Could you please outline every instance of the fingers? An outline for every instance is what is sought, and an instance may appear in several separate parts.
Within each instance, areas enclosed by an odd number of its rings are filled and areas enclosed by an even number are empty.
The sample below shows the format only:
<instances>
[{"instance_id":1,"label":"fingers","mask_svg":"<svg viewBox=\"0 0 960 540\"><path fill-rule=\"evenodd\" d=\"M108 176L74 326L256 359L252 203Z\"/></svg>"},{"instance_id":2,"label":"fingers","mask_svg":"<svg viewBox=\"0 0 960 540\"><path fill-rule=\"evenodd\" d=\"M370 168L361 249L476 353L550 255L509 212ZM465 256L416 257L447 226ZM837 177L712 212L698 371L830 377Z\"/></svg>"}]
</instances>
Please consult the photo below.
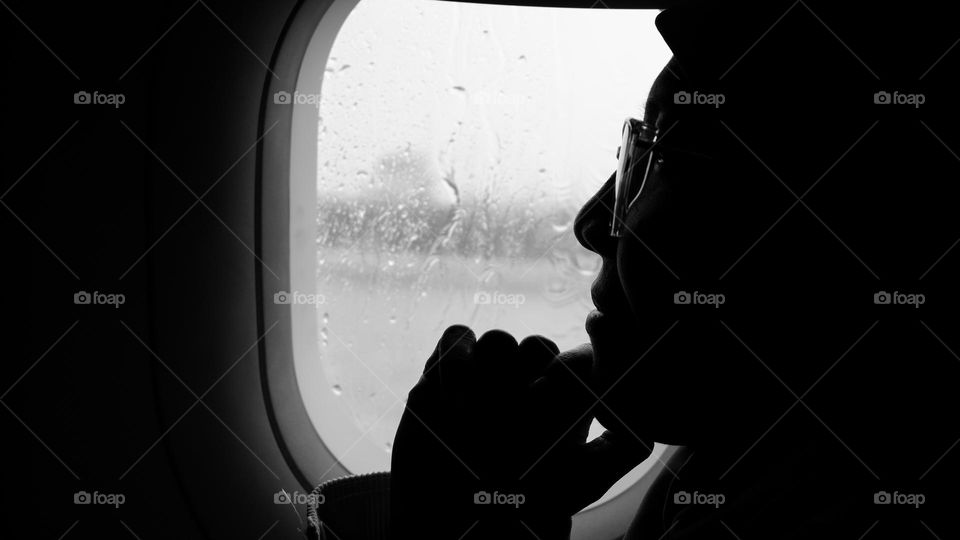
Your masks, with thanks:
<instances>
[{"instance_id":1,"label":"fingers","mask_svg":"<svg viewBox=\"0 0 960 540\"><path fill-rule=\"evenodd\" d=\"M593 353L590 344L584 344L569 350L561 352L552 359L535 382L540 391L550 395L565 395L567 399L576 398L578 402L586 400L586 396L592 396L589 383L592 376Z\"/></svg>"},{"instance_id":2,"label":"fingers","mask_svg":"<svg viewBox=\"0 0 960 540\"><path fill-rule=\"evenodd\" d=\"M476 340L474 332L466 326L460 325L455 325L447 328L439 340L436 350L436 376L447 397L453 397L463 392L471 379L472 361Z\"/></svg>"},{"instance_id":3,"label":"fingers","mask_svg":"<svg viewBox=\"0 0 960 540\"><path fill-rule=\"evenodd\" d=\"M492 330L483 334L477 342L475 350L473 366L476 372L481 391L487 391L497 389L505 390L514 386L516 378L518 345L516 339L508 333L501 330Z\"/></svg>"},{"instance_id":4,"label":"fingers","mask_svg":"<svg viewBox=\"0 0 960 540\"><path fill-rule=\"evenodd\" d=\"M565 376L562 380L568 394L568 400L569 408L567 414L570 418L576 415L579 419L575 427L568 436L568 440L581 442L586 440L593 417L591 412L596 402L596 397L590 386L591 377L593 366L593 350L589 344L583 344L570 350L562 352L555 362L565 368Z\"/></svg>"},{"instance_id":5,"label":"fingers","mask_svg":"<svg viewBox=\"0 0 960 540\"><path fill-rule=\"evenodd\" d=\"M541 429L550 434L547 438L554 440L562 436L563 440L572 443L580 443L586 439L592 419L592 409L597 400L589 385L591 377L593 357L592 349L588 343L573 349L559 353L533 385L533 392L544 421Z\"/></svg>"},{"instance_id":6,"label":"fingers","mask_svg":"<svg viewBox=\"0 0 960 540\"><path fill-rule=\"evenodd\" d=\"M472 330L462 325L454 325L446 329L424 369L424 377L431 379L437 378L442 385L464 391L472 388L482 392L493 390L527 386L542 375L560 353L556 344L543 336L536 335L527 337L519 345L513 336L503 330L492 330L485 333L477 340ZM580 376L586 376L589 371L589 362L575 367Z\"/></svg>"},{"instance_id":7,"label":"fingers","mask_svg":"<svg viewBox=\"0 0 960 540\"><path fill-rule=\"evenodd\" d=\"M542 375L546 369L560 352L556 344L552 341L540 335L533 335L524 339L518 346L518 375L525 385L529 385Z\"/></svg>"},{"instance_id":8,"label":"fingers","mask_svg":"<svg viewBox=\"0 0 960 540\"><path fill-rule=\"evenodd\" d=\"M590 379L593 365L593 350L591 344L582 344L574 348L560 353L557 358L557 362L567 369L561 370L559 368L551 367L559 373L569 373L573 378L567 381L570 383L575 379L581 388L586 389L584 385Z\"/></svg>"}]
</instances>

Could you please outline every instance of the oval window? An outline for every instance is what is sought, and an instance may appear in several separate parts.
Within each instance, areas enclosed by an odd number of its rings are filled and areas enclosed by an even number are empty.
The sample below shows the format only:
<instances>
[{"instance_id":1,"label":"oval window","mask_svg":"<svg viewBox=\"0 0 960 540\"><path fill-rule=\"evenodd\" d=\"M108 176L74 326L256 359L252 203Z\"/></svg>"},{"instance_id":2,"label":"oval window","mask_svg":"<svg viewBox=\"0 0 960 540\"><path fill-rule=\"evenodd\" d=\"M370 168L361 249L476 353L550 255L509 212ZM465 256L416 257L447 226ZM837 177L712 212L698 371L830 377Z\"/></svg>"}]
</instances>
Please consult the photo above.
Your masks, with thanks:
<instances>
[{"instance_id":1,"label":"oval window","mask_svg":"<svg viewBox=\"0 0 960 540\"><path fill-rule=\"evenodd\" d=\"M338 461L354 474L389 469L391 445L402 411L404 397L417 380L443 329L452 324L467 324L479 335L492 328L503 328L519 338L536 332L554 340L563 349L588 341L582 324L592 306L588 289L600 265L599 257L580 247L571 230L576 212L614 170L623 118L641 115L646 93L671 54L654 27L655 12L499 6L413 0L361 0L336 36L326 65L316 109L318 126L316 188L315 289L317 296L316 356L296 359L296 376L311 422ZM651 468L652 457L615 486L603 500L613 497Z\"/></svg>"}]
</instances>

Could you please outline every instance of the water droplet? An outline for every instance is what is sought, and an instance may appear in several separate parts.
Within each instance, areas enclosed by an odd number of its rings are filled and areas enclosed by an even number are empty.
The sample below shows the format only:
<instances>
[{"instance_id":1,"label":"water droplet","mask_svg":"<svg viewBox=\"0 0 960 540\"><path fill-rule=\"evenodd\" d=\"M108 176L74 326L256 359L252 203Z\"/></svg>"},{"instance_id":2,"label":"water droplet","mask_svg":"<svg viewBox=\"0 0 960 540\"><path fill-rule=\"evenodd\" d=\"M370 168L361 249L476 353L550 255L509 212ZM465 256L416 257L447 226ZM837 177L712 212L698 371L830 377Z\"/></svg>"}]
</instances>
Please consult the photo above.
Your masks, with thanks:
<instances>
[{"instance_id":1,"label":"water droplet","mask_svg":"<svg viewBox=\"0 0 960 540\"><path fill-rule=\"evenodd\" d=\"M571 215L568 211L564 210L553 214L550 219L550 226L555 233L565 233L573 224L573 219Z\"/></svg>"},{"instance_id":2,"label":"water droplet","mask_svg":"<svg viewBox=\"0 0 960 540\"><path fill-rule=\"evenodd\" d=\"M335 384L333 385L332 385L331 389L334 394L334 395L338 396L342 395L342 388L339 384Z\"/></svg>"},{"instance_id":3,"label":"water droplet","mask_svg":"<svg viewBox=\"0 0 960 540\"><path fill-rule=\"evenodd\" d=\"M557 294L561 294L567 290L567 284L564 279L557 278L553 278L548 281L547 286L547 293L553 295Z\"/></svg>"},{"instance_id":4,"label":"water droplet","mask_svg":"<svg viewBox=\"0 0 960 540\"><path fill-rule=\"evenodd\" d=\"M499 283L501 278L500 274L496 269L492 267L487 267L479 276L479 280L482 285L487 288L496 287Z\"/></svg>"},{"instance_id":5,"label":"water droplet","mask_svg":"<svg viewBox=\"0 0 960 540\"><path fill-rule=\"evenodd\" d=\"M387 453L391 453L392 451L392 442L386 442L384 446Z\"/></svg>"},{"instance_id":6,"label":"water droplet","mask_svg":"<svg viewBox=\"0 0 960 540\"><path fill-rule=\"evenodd\" d=\"M422 271L424 274L428 273L434 269L440 262L440 258L434 255L427 258L423 265Z\"/></svg>"}]
</instances>

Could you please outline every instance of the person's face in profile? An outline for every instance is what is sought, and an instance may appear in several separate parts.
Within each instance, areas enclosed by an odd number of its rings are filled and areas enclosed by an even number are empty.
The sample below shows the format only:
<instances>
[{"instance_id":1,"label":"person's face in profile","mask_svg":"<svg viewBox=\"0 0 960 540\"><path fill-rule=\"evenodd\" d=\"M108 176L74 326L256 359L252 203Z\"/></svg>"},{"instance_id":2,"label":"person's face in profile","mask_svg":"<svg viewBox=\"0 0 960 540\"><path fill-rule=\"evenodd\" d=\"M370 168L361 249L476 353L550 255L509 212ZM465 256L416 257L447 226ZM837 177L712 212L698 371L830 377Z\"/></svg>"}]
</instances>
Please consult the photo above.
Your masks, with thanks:
<instances>
[{"instance_id":1,"label":"person's face in profile","mask_svg":"<svg viewBox=\"0 0 960 540\"><path fill-rule=\"evenodd\" d=\"M626 215L623 234L618 238L610 235L614 193L612 176L584 206L575 221L575 234L582 245L602 257L602 267L591 291L598 312L588 317L587 328L595 353L595 375L604 397L596 416L610 429L622 422L634 433L660 442L687 444L702 437L704 429L731 415L722 402L733 387L723 378L731 376L706 332L716 332L716 317L711 321L683 321L670 328L679 318L673 295L688 286L715 284L724 264L737 254L728 241L737 236L733 222L746 218L742 192L730 185L719 161L691 159L667 152L656 156L643 190ZM718 154L717 148L711 147L706 123L695 106L675 105L673 96L681 84L672 73L671 64L660 75L649 93L644 120L658 126L663 145L704 154Z\"/></svg>"}]
</instances>

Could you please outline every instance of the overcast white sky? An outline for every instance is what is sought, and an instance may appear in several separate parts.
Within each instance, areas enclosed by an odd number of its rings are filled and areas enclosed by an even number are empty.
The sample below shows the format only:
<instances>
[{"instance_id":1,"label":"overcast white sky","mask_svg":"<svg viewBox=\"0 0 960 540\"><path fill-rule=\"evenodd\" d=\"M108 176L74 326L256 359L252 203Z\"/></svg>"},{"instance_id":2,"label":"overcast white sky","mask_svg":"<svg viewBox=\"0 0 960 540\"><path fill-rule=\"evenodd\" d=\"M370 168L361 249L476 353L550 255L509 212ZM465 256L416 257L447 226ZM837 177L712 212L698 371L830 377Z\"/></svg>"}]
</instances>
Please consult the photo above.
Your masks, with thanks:
<instances>
[{"instance_id":1,"label":"overcast white sky","mask_svg":"<svg viewBox=\"0 0 960 540\"><path fill-rule=\"evenodd\" d=\"M490 189L516 197L584 200L613 171L623 118L641 115L648 88L671 54L654 27L655 10L596 10L479 5L421 0L362 0L339 33L325 74L320 119L318 189L320 196L360 197L373 195L379 189L369 181L378 159L407 149L426 162L424 185L436 197L450 196L441 179L453 169L462 197Z\"/></svg>"}]
</instances>

